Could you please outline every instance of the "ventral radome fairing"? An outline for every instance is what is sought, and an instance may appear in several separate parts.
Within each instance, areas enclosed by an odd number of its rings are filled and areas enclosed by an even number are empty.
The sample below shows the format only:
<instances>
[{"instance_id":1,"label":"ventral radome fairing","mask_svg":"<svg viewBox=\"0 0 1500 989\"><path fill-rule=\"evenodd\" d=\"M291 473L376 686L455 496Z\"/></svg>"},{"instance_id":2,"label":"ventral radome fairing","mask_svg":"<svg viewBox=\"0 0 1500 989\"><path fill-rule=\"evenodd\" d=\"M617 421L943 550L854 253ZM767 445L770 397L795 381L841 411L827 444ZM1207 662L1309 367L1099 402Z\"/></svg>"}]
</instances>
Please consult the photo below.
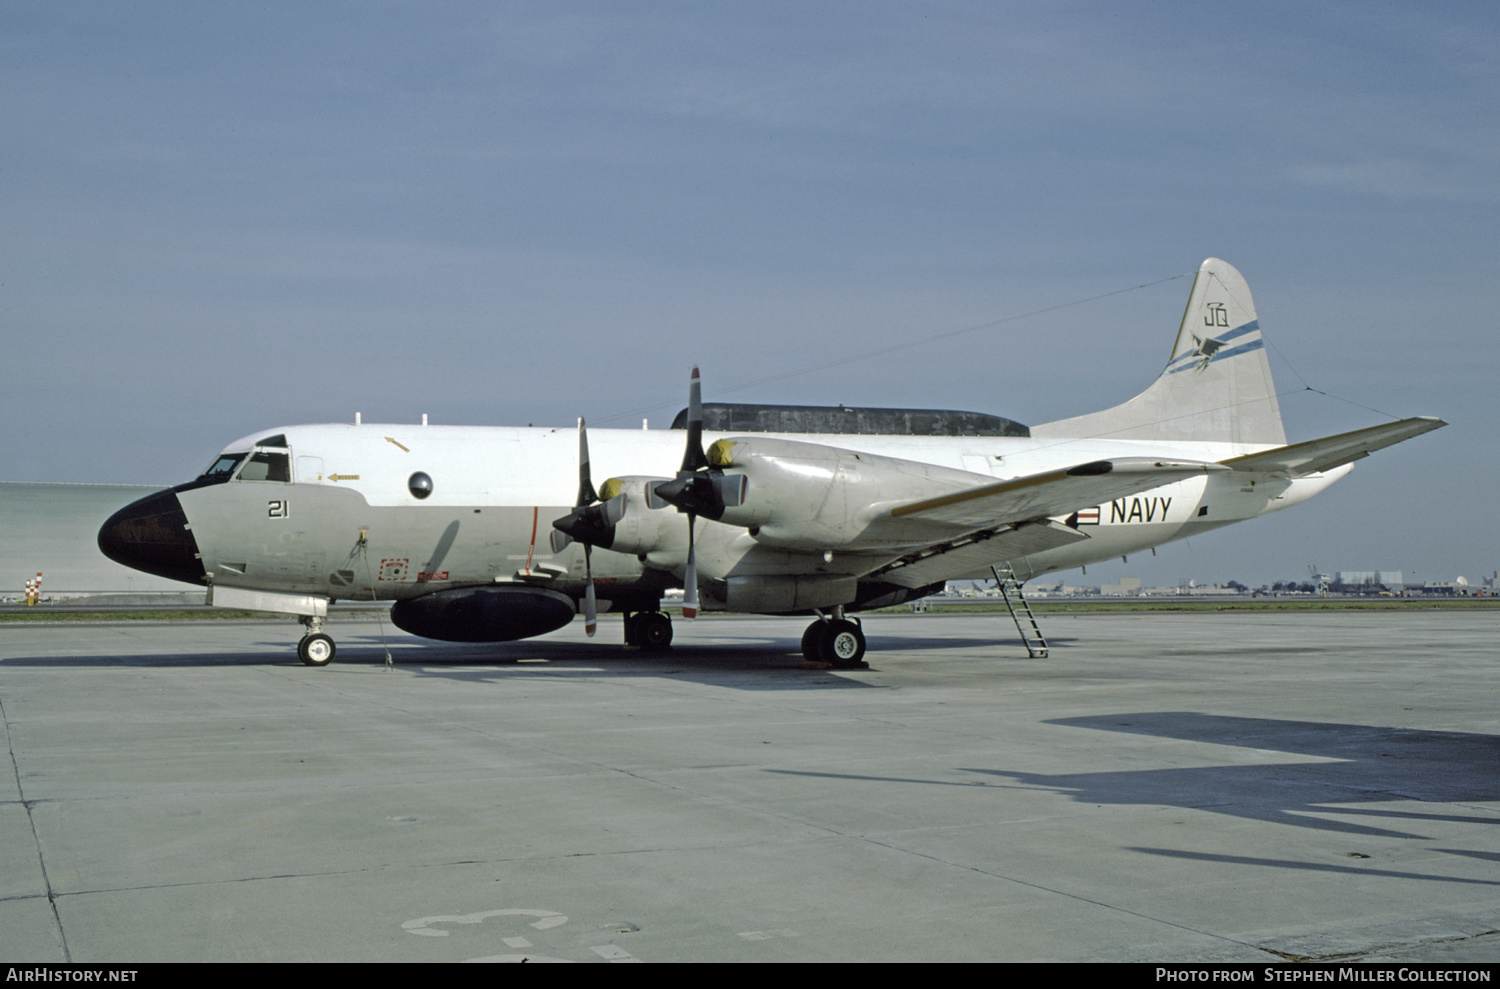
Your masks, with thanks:
<instances>
[{"instance_id":1,"label":"ventral radome fairing","mask_svg":"<svg viewBox=\"0 0 1500 989\"><path fill-rule=\"evenodd\" d=\"M660 602L666 590L683 587L685 618L701 610L817 616L802 639L807 656L843 665L858 663L866 645L855 612L932 594L948 580L982 578L1005 568L1023 578L1128 554L1296 504L1327 487L1367 454L1445 424L1424 416L1288 445L1250 292L1238 270L1213 258L1200 267L1166 364L1146 391L1114 408L1031 427L981 414L941 411L702 405L695 368L683 429L653 431L356 424L303 425L268 429L230 444L198 478L125 507L101 528L98 544L109 558L147 572L206 586L212 604L298 615L308 629L297 651L310 666L331 661L335 644L321 629L328 605L338 599L393 601L393 622L422 637L475 642L520 639L561 628L582 611L590 635L598 609L624 613L627 644L664 649L673 633Z\"/></svg>"}]
</instances>

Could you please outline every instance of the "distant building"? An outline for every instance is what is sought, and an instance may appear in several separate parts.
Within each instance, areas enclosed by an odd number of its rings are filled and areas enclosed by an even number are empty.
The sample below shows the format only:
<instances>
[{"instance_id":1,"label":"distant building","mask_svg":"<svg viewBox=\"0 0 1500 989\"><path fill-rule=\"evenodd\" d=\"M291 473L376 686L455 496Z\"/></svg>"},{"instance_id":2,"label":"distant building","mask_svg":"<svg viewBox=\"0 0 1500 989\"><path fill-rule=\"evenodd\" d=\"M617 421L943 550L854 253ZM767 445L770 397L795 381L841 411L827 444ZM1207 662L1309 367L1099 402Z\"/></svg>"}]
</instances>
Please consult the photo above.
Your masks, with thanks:
<instances>
[{"instance_id":1,"label":"distant building","mask_svg":"<svg viewBox=\"0 0 1500 989\"><path fill-rule=\"evenodd\" d=\"M1101 594L1107 596L1135 596L1141 594L1142 582L1140 578L1132 577L1122 577L1117 584L1104 585L1099 588Z\"/></svg>"},{"instance_id":2,"label":"distant building","mask_svg":"<svg viewBox=\"0 0 1500 989\"><path fill-rule=\"evenodd\" d=\"M1404 586L1403 571L1337 571L1332 584L1346 591L1361 589L1374 591L1383 588L1387 590L1399 592Z\"/></svg>"}]
</instances>

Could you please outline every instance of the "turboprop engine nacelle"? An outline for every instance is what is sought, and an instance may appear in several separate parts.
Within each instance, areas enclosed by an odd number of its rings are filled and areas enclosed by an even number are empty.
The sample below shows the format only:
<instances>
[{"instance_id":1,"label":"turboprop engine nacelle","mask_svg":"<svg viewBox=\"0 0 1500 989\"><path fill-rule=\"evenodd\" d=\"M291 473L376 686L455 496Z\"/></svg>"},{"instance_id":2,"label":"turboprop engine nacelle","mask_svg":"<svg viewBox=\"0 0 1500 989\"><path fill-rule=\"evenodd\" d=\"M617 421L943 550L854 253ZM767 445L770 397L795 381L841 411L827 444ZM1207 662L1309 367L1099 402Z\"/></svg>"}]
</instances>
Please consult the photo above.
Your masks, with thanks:
<instances>
[{"instance_id":1,"label":"turboprop engine nacelle","mask_svg":"<svg viewBox=\"0 0 1500 989\"><path fill-rule=\"evenodd\" d=\"M614 538L609 548L616 552L641 556L663 553L673 557L685 556L687 545L686 527L678 514L648 507L650 490L667 479L659 477L627 476L610 478L601 485L599 493L601 499L608 501L622 493L626 495L624 512L614 526Z\"/></svg>"},{"instance_id":2,"label":"turboprop engine nacelle","mask_svg":"<svg viewBox=\"0 0 1500 989\"><path fill-rule=\"evenodd\" d=\"M799 441L759 437L721 438L706 451L711 468L744 474L747 480L742 504L726 508L720 522L746 527L761 544L804 551L810 544L828 548L877 546L881 541L861 538L872 522L894 503L970 488L991 479L960 470Z\"/></svg>"}]
</instances>

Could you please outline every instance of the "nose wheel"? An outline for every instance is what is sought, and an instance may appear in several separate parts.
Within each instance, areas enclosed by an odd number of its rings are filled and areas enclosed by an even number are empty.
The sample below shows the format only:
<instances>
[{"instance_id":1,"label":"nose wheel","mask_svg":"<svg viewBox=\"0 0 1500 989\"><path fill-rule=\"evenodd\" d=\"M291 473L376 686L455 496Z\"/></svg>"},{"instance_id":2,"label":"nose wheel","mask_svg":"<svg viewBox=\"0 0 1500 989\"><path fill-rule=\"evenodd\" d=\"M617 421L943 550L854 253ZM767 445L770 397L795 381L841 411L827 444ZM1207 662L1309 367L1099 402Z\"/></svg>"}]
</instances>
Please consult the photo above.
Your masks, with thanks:
<instances>
[{"instance_id":1,"label":"nose wheel","mask_svg":"<svg viewBox=\"0 0 1500 989\"><path fill-rule=\"evenodd\" d=\"M297 649L298 656L302 663L309 666L319 667L328 665L334 658L336 651L335 643L328 635L321 633L307 635L300 640Z\"/></svg>"},{"instance_id":2,"label":"nose wheel","mask_svg":"<svg viewBox=\"0 0 1500 989\"><path fill-rule=\"evenodd\" d=\"M305 665L316 667L326 666L333 660L337 648L331 637L321 632L325 620L320 616L304 616L300 620L307 630L307 634L300 640L297 649L298 658Z\"/></svg>"}]
</instances>

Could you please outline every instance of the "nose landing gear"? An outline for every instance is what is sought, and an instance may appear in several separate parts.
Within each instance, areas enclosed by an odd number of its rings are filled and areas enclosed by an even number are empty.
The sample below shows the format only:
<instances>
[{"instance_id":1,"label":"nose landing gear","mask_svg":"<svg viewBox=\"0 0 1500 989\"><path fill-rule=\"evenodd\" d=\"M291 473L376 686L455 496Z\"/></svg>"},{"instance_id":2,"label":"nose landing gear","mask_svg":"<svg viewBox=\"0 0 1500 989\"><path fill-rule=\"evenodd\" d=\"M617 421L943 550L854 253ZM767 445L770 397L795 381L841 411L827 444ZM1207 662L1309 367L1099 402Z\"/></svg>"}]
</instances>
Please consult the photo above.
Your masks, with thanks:
<instances>
[{"instance_id":1,"label":"nose landing gear","mask_svg":"<svg viewBox=\"0 0 1500 989\"><path fill-rule=\"evenodd\" d=\"M336 647L332 638L321 631L325 620L320 616L305 616L300 619L309 632L298 642L297 655L301 662L309 666L319 667L328 665L333 659L336 653Z\"/></svg>"}]
</instances>

